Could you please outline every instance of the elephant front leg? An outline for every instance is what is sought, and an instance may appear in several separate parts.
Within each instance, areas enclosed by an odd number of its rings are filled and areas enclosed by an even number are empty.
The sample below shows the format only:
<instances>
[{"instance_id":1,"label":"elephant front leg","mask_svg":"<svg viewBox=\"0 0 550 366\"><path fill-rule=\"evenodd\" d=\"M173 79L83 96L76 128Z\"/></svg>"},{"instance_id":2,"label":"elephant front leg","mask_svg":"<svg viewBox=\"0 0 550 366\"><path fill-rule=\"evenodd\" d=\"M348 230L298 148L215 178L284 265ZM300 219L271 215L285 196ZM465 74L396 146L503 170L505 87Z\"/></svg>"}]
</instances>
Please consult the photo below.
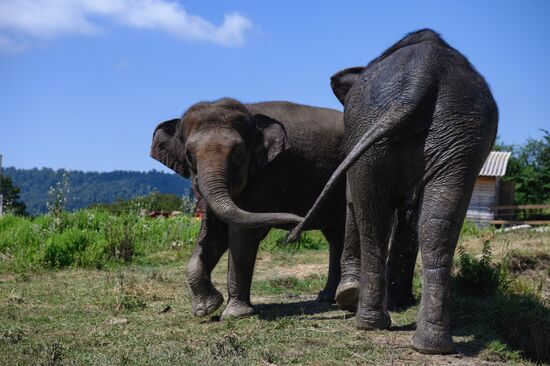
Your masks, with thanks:
<instances>
[{"instance_id":1,"label":"elephant front leg","mask_svg":"<svg viewBox=\"0 0 550 366\"><path fill-rule=\"evenodd\" d=\"M201 227L199 235L196 240L195 246L193 252L186 269L186 275L188 283L192 291L192 309L195 316L202 317L212 313L220 307L224 300L222 295L213 285L211 281L211 272L228 247L228 238L227 225L216 217L208 209L201 223Z\"/></svg>"},{"instance_id":2,"label":"elephant front leg","mask_svg":"<svg viewBox=\"0 0 550 366\"><path fill-rule=\"evenodd\" d=\"M222 320L231 317L239 318L249 316L253 314L254 310L250 301L250 292L251 284L257 252L260 241L264 238L269 229L253 230L247 230L230 227L229 255L228 272L228 292L229 296L228 303L222 314Z\"/></svg>"},{"instance_id":3,"label":"elephant front leg","mask_svg":"<svg viewBox=\"0 0 550 366\"><path fill-rule=\"evenodd\" d=\"M388 308L391 310L399 310L407 308L415 304L416 300L413 294L413 282L414 272L418 250L418 244L416 228L416 210L403 208L396 210L396 215L394 225L395 229L393 233L390 247L390 251L387 266L388 290Z\"/></svg>"}]
</instances>

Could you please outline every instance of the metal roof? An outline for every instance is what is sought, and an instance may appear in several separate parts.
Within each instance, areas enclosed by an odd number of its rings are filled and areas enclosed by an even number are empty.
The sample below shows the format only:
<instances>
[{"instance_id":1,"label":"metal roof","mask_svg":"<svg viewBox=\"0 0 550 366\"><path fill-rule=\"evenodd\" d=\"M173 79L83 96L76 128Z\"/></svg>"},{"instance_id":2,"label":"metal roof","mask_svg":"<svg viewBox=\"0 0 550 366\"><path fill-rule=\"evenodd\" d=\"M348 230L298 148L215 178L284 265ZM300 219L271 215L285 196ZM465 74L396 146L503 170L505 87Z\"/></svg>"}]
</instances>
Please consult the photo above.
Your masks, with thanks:
<instances>
[{"instance_id":1,"label":"metal roof","mask_svg":"<svg viewBox=\"0 0 550 366\"><path fill-rule=\"evenodd\" d=\"M505 175L508 162L512 152L498 152L494 151L489 154L478 176L488 176L499 177Z\"/></svg>"}]
</instances>

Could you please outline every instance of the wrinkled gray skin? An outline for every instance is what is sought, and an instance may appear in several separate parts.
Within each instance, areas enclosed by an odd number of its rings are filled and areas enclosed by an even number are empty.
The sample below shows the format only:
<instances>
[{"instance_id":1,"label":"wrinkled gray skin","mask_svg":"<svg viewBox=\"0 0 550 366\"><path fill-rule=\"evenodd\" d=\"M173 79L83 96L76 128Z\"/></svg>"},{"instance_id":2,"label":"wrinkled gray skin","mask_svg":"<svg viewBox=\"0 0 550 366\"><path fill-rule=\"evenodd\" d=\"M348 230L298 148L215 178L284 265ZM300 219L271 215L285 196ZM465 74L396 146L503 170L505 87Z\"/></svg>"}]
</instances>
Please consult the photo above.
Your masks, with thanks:
<instances>
[{"instance_id":1,"label":"wrinkled gray skin","mask_svg":"<svg viewBox=\"0 0 550 366\"><path fill-rule=\"evenodd\" d=\"M194 104L181 118L161 123L155 130L151 152L151 156L185 177L192 179L194 189L204 198L207 208L196 244L186 272L188 281L193 293L193 311L196 316L204 316L213 312L223 303L223 295L211 284L210 273L229 246L228 289L229 299L221 318L248 316L254 311L250 301L250 286L259 242L267 235L270 227L290 228L302 220L297 215L305 215L335 169L345 156L341 149L343 129L343 114L338 111L283 102L269 102L244 105L233 99L223 99L215 102ZM348 309L353 310L356 306L359 283L359 260L355 251L342 255L346 213L344 181L327 197L326 208L310 225L310 229L320 229L330 244L328 281L324 289L319 295L320 301L332 301L341 278L340 257L347 268L342 277ZM358 243L347 246L352 250L358 247ZM280 211L291 214L267 213Z\"/></svg>"},{"instance_id":2,"label":"wrinkled gray skin","mask_svg":"<svg viewBox=\"0 0 550 366\"><path fill-rule=\"evenodd\" d=\"M459 233L477 176L495 140L498 117L497 108L487 84L465 57L442 40L439 35L430 30L422 30L408 35L365 67L346 69L334 75L331 80L333 91L344 106L345 137L343 143L349 155L337 169L307 217L289 237L295 239L303 227L309 227L309 220L317 215L327 194L347 170L348 192L360 237L361 255L361 284L356 322L359 329L387 329L391 322L387 309L386 269L390 282L401 274L391 266L385 268L390 236L390 257L404 254L415 257L418 245L421 251L423 284L421 303L412 344L415 349L427 353L446 353L454 350L449 324L450 294L449 284L452 260Z\"/></svg>"}]
</instances>

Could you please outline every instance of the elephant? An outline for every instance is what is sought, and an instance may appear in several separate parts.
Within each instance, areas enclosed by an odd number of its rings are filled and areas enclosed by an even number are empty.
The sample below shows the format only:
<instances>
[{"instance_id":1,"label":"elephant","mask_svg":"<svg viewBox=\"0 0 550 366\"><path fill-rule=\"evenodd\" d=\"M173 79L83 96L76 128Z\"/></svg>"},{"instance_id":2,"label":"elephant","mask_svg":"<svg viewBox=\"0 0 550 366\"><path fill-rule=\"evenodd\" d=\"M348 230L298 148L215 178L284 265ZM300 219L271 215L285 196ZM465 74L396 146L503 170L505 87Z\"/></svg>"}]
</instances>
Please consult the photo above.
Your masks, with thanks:
<instances>
[{"instance_id":1,"label":"elephant","mask_svg":"<svg viewBox=\"0 0 550 366\"><path fill-rule=\"evenodd\" d=\"M498 122L497 105L485 80L462 54L447 43L433 30L423 29L408 34L364 67L355 67L342 70L331 77L331 89L344 107L344 130L343 145L347 155L335 171L305 218L289 235L289 241L296 240L300 234L321 211L328 194L347 176L348 196L360 239L360 287L356 323L359 329L383 329L391 327L391 320L387 309L388 283L401 275L391 263L393 255L415 256L420 247L422 270L422 292L415 333L411 340L412 347L421 353L451 353L454 349L450 326L450 274L455 248L477 176L495 141Z\"/></svg>"},{"instance_id":2,"label":"elephant","mask_svg":"<svg viewBox=\"0 0 550 366\"><path fill-rule=\"evenodd\" d=\"M271 227L289 229L299 223L345 155L341 148L343 132L343 114L339 111L285 102L270 102L243 104L233 99L226 98L211 102L201 102L190 107L181 118L160 123L155 130L151 150L151 156L184 177L191 179L193 188L207 206L193 252L186 269L186 276L193 294L192 307L195 316L206 316L220 307L224 300L222 295L212 284L210 274L224 252L229 248L228 281L228 301L221 318L249 316L254 310L250 301L250 288L258 246ZM321 230L329 243L329 271L326 286L318 295L318 301L333 301L337 287L341 280L347 290L359 288L359 260L351 253L342 255L346 214L345 185L343 181L328 197L326 212L318 216L309 228ZM348 272L341 275L340 259L346 264ZM351 301L350 309L357 304ZM290 213L279 215L276 211Z\"/></svg>"}]
</instances>

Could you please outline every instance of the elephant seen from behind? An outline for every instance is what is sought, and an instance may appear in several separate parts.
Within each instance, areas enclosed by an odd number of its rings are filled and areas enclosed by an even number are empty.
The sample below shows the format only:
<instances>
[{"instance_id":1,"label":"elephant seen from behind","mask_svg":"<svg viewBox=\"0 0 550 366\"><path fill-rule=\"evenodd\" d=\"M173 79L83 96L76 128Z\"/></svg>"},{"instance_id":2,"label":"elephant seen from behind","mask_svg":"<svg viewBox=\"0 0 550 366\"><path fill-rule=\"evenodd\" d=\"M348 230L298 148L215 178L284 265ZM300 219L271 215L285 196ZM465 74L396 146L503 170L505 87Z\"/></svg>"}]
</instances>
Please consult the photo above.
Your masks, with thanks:
<instances>
[{"instance_id":1,"label":"elephant seen from behind","mask_svg":"<svg viewBox=\"0 0 550 366\"><path fill-rule=\"evenodd\" d=\"M334 188L339 186L347 171L348 199L360 238L361 284L356 322L360 329L387 329L391 323L387 307L388 296L400 295L392 290L392 283L400 278L402 272L392 265L392 258L400 256L414 256L420 246L422 265L422 297L412 346L419 351L427 353L446 353L454 350L450 327L450 272L455 248L477 176L495 140L498 120L497 106L486 82L462 54L450 46L434 31L426 29L409 34L364 67L348 68L332 76L331 85L336 96L344 106L344 126L343 148L347 155L335 172L305 219L290 235L291 240L296 239L303 228L309 228L312 219L331 208L321 206Z\"/></svg>"}]
</instances>

